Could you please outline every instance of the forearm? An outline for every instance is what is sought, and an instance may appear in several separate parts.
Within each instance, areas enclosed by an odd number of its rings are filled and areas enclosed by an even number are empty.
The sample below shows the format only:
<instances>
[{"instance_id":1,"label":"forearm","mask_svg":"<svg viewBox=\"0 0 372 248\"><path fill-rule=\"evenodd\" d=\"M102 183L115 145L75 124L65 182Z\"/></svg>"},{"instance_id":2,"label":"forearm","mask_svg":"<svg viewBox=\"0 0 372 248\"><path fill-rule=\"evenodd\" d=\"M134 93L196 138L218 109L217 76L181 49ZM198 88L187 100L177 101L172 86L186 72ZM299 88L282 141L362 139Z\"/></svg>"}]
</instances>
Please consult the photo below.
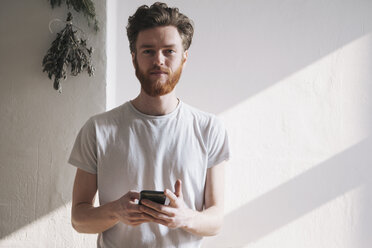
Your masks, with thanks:
<instances>
[{"instance_id":1,"label":"forearm","mask_svg":"<svg viewBox=\"0 0 372 248\"><path fill-rule=\"evenodd\" d=\"M72 208L72 219L71 217L72 225L75 230L81 233L100 233L110 228L119 222L119 218L115 214L116 202L111 202L104 205L97 207L95 207L88 203L82 203Z\"/></svg>"},{"instance_id":2,"label":"forearm","mask_svg":"<svg viewBox=\"0 0 372 248\"><path fill-rule=\"evenodd\" d=\"M218 234L222 227L223 221L223 209L217 207L217 206L213 206L201 212L197 211L194 211L185 227L183 229L193 234L200 236L213 236Z\"/></svg>"}]
</instances>

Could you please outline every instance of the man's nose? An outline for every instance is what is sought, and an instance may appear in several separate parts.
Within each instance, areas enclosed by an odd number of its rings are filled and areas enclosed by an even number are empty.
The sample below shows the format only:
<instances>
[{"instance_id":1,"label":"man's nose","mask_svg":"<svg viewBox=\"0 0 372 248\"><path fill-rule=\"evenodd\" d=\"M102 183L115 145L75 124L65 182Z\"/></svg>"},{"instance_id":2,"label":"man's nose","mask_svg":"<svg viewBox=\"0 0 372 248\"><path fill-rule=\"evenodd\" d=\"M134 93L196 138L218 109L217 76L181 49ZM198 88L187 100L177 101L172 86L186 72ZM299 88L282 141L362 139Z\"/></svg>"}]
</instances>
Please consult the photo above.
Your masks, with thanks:
<instances>
[{"instance_id":1,"label":"man's nose","mask_svg":"<svg viewBox=\"0 0 372 248\"><path fill-rule=\"evenodd\" d=\"M154 65L160 65L158 66L164 65L165 57L161 51L157 51L159 52L156 52L154 59Z\"/></svg>"}]
</instances>

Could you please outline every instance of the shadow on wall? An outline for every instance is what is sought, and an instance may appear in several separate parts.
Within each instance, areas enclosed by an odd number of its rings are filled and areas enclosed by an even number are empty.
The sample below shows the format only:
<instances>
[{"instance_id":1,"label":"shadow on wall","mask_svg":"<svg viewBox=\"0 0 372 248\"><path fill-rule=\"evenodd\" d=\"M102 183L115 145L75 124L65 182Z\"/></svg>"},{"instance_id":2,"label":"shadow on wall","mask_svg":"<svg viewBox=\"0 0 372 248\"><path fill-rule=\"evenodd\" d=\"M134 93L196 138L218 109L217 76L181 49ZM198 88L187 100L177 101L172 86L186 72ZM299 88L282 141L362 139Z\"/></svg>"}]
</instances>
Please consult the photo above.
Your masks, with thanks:
<instances>
[{"instance_id":1,"label":"shadow on wall","mask_svg":"<svg viewBox=\"0 0 372 248\"><path fill-rule=\"evenodd\" d=\"M240 208L225 216L225 222L222 233L215 238L206 240L204 247L240 247L256 241L280 228L292 222L317 208L357 187L363 186L365 191L363 199L364 216L369 218L361 219L361 230L359 230L363 239L371 235L365 235L371 229L371 217L370 210L366 206L371 206L372 196L372 156L370 156L372 144L372 138L371 136L345 151L314 167L274 189L264 194ZM364 240L362 243L366 244Z\"/></svg>"}]
</instances>

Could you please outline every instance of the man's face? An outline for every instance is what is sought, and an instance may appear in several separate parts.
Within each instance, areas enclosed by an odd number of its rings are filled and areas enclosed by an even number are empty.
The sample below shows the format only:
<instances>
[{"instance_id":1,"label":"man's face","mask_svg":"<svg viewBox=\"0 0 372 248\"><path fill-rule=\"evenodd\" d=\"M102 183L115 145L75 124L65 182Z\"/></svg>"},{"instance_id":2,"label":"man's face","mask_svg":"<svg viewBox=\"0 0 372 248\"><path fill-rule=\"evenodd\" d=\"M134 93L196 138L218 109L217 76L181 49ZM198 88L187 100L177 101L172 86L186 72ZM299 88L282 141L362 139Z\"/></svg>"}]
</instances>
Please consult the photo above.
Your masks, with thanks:
<instances>
[{"instance_id":1,"label":"man's face","mask_svg":"<svg viewBox=\"0 0 372 248\"><path fill-rule=\"evenodd\" d=\"M182 72L183 66L187 58L187 51L183 51L182 40L176 27L172 26L164 26L149 29L139 32L136 44L136 53L132 53L133 63L136 71L136 75L139 80L144 91L150 96L160 96L170 93L174 88L178 82Z\"/></svg>"}]
</instances>

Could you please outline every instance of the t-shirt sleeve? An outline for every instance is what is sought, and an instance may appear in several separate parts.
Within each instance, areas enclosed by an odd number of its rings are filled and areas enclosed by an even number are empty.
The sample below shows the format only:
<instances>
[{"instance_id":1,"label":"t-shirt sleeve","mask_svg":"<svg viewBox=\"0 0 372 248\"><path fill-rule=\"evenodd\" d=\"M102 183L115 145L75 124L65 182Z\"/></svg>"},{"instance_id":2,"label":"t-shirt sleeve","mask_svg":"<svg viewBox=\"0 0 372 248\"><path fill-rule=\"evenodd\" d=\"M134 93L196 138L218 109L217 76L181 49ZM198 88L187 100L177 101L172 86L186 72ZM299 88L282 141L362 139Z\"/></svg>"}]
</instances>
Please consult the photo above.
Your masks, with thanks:
<instances>
[{"instance_id":1,"label":"t-shirt sleeve","mask_svg":"<svg viewBox=\"0 0 372 248\"><path fill-rule=\"evenodd\" d=\"M230 150L227 131L221 121L215 117L212 120L209 133L208 142L208 168L210 168L226 160L230 160Z\"/></svg>"},{"instance_id":2,"label":"t-shirt sleeve","mask_svg":"<svg viewBox=\"0 0 372 248\"><path fill-rule=\"evenodd\" d=\"M67 162L85 171L90 173L97 174L97 155L96 136L96 132L94 123L91 117L84 125L79 132L77 136L72 150L69 158Z\"/></svg>"}]
</instances>

